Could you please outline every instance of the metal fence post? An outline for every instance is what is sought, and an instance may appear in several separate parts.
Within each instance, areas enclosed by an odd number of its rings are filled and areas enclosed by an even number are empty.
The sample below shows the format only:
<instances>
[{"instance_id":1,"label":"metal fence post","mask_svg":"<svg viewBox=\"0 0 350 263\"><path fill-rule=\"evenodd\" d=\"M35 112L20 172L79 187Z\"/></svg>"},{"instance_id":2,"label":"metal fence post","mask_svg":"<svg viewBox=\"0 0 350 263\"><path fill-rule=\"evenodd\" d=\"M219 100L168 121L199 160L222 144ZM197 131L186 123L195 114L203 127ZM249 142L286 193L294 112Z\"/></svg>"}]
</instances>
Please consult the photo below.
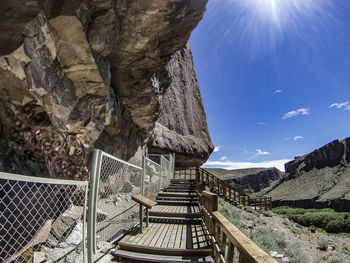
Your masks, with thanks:
<instances>
[{"instance_id":1,"label":"metal fence post","mask_svg":"<svg viewBox=\"0 0 350 263\"><path fill-rule=\"evenodd\" d=\"M98 189L96 186L97 184L100 167L100 151L95 149L94 151L92 168L90 180L89 198L88 209L89 209L88 216L88 262L91 263L93 262L93 255L91 255L96 253L96 205L97 199Z\"/></svg>"}]
</instances>

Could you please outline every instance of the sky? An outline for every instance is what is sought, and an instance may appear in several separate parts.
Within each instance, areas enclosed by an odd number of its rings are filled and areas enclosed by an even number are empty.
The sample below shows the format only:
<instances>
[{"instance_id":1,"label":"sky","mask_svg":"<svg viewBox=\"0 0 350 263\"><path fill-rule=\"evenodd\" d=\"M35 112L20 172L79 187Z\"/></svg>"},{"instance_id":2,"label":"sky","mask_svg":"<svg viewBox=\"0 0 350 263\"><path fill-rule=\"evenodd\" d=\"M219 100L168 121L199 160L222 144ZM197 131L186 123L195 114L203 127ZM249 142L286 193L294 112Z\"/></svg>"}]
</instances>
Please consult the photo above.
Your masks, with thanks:
<instances>
[{"instance_id":1,"label":"sky","mask_svg":"<svg viewBox=\"0 0 350 263\"><path fill-rule=\"evenodd\" d=\"M205 166L232 169L255 167L276 167L283 171L285 163L297 156L306 154L336 139L343 139L350 136L350 0L209 0L204 18L192 33L189 43L192 49L193 57L207 118L209 130L215 149Z\"/></svg>"}]
</instances>

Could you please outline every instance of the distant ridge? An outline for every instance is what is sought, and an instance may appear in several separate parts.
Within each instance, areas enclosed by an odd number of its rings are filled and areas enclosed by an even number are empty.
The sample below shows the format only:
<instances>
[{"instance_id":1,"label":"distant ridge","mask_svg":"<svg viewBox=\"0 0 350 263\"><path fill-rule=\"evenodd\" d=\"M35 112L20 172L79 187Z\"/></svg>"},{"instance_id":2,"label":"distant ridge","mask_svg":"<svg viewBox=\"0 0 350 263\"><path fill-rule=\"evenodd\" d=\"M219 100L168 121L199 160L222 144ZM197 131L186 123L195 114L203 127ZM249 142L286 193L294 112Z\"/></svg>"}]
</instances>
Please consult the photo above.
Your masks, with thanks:
<instances>
[{"instance_id":1,"label":"distant ridge","mask_svg":"<svg viewBox=\"0 0 350 263\"><path fill-rule=\"evenodd\" d=\"M330 207L339 211L350 211L350 137L340 140L336 140L331 142L308 154L297 157L292 161L285 164L285 168L287 175L286 180L267 194L272 196L274 206L284 205L307 208L319 208Z\"/></svg>"},{"instance_id":2,"label":"distant ridge","mask_svg":"<svg viewBox=\"0 0 350 263\"><path fill-rule=\"evenodd\" d=\"M250 168L244 169L228 170L220 168L204 168L221 179L229 183L233 186L249 194L258 192L263 194L269 191L278 185L285 177L285 173L281 172L276 168Z\"/></svg>"}]
</instances>

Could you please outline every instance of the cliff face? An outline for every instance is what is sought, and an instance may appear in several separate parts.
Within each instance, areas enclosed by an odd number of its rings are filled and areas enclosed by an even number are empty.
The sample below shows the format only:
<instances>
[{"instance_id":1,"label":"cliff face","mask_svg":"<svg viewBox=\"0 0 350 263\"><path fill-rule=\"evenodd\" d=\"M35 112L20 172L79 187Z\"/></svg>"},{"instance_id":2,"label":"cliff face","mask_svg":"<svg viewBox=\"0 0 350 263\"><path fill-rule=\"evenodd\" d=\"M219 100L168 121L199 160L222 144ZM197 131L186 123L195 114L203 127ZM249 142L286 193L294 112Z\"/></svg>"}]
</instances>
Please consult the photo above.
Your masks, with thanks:
<instances>
[{"instance_id":1,"label":"cliff face","mask_svg":"<svg viewBox=\"0 0 350 263\"><path fill-rule=\"evenodd\" d=\"M160 98L160 113L158 117L148 145L151 153L160 153L172 151L176 153L176 166L185 167L201 165L204 159L207 159L214 148L210 138L206 121L206 117L195 72L190 48L188 46L182 50L175 52L166 66L158 84L160 89L169 86Z\"/></svg>"},{"instance_id":2,"label":"cliff face","mask_svg":"<svg viewBox=\"0 0 350 263\"><path fill-rule=\"evenodd\" d=\"M286 174L282 172L276 168L256 168L244 169L230 170L210 168L205 168L210 172L215 175L220 177L220 179L224 180L236 188L245 192L249 194L258 192L264 194L272 189L281 183L285 178Z\"/></svg>"},{"instance_id":3,"label":"cliff face","mask_svg":"<svg viewBox=\"0 0 350 263\"><path fill-rule=\"evenodd\" d=\"M285 164L286 173L289 173L288 179L269 193L273 199L274 205L288 205L308 208L315 207L317 208L328 207L343 211L350 211L350 168L349 164L350 160L350 137L340 141L336 140L310 153L303 156L297 157L292 161Z\"/></svg>"},{"instance_id":4,"label":"cliff face","mask_svg":"<svg viewBox=\"0 0 350 263\"><path fill-rule=\"evenodd\" d=\"M182 94L181 85L167 87L175 82L181 83L177 70L188 72L187 77L195 79L192 61L188 60L190 52L186 44L191 32L201 19L205 10L206 0L178 0L164 1L160 0L138 1L92 0L79 1L75 0L55 1L51 0L17 1L0 1L0 14L3 18L0 27L0 141L2 146L0 150L0 170L31 175L41 175L64 178L87 179L92 151L96 147L124 159L130 159L139 148L145 144L159 114L166 116L159 119L173 119L166 114L167 103L171 103L171 97L167 98L167 89ZM193 139L203 140L205 149L200 151L199 146L179 148L173 140L168 140L167 150L192 156L197 160L196 164L206 162L212 147L204 119L186 132L189 141L182 144L193 145ZM204 113L197 85L196 92L191 92L196 103L190 108L181 109L183 97L178 96L181 110L174 113L185 119L194 112ZM175 60L178 64L172 68L171 63Z\"/></svg>"}]
</instances>

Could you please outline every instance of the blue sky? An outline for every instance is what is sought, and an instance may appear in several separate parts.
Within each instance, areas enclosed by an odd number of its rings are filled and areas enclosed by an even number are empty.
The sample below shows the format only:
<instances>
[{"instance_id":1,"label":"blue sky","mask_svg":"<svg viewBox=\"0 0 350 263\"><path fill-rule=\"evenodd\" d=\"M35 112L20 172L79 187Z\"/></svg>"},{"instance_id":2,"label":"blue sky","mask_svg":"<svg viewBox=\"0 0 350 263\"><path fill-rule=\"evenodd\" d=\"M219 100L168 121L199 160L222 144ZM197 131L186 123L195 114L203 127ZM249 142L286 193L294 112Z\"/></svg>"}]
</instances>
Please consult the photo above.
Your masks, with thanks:
<instances>
[{"instance_id":1,"label":"blue sky","mask_svg":"<svg viewBox=\"0 0 350 263\"><path fill-rule=\"evenodd\" d=\"M209 130L216 149L205 166L231 169L247 167L268 167L275 166L283 170L283 164L296 156L305 154L333 140L350 137L350 0L210 0L204 18L193 32L189 42L194 56L194 62L206 112Z\"/></svg>"}]
</instances>

